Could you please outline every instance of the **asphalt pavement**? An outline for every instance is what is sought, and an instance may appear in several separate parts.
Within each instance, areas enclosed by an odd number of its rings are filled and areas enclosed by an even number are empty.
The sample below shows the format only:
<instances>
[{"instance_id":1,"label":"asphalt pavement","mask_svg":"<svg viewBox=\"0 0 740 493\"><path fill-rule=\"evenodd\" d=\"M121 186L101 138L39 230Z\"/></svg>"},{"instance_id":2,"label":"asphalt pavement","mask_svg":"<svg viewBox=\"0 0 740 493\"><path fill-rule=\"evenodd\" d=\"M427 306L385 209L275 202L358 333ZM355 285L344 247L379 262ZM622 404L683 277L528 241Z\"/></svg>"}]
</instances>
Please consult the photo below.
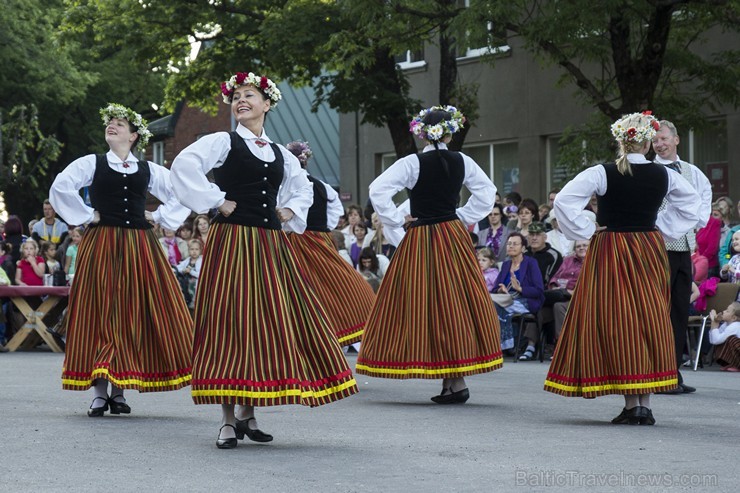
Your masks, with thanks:
<instances>
[{"instance_id":1,"label":"asphalt pavement","mask_svg":"<svg viewBox=\"0 0 740 493\"><path fill-rule=\"evenodd\" d=\"M390 380L356 376L361 393L339 402L313 409L295 405L258 409L260 428L276 437L270 445L243 441L233 450L215 448L220 416L219 406L194 406L188 388L173 392L144 394L126 393L133 414L91 419L86 414L92 394L61 390L60 373L64 355L40 350L0 354L0 418L2 422L0 482L1 492L218 492L222 491L331 492L644 491L738 491L740 480L737 453L740 436L740 374L722 372L715 366L684 374L686 383L698 388L696 394L652 397L656 426L616 426L609 423L622 409L623 399L617 395L588 400L558 396L542 391L548 363L507 361L501 370L467 378L472 398L462 406L439 406L428 399L439 392L440 380ZM347 356L354 367L355 356Z\"/></svg>"}]
</instances>

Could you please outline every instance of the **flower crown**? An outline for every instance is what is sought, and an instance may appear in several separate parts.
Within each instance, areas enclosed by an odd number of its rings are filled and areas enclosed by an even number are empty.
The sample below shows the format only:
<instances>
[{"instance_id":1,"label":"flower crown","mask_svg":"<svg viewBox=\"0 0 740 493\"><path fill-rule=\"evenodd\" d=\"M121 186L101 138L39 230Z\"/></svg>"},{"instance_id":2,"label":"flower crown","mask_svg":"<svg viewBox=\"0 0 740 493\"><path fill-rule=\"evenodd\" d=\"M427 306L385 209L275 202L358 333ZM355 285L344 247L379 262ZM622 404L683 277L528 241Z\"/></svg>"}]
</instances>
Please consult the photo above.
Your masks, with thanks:
<instances>
[{"instance_id":1,"label":"flower crown","mask_svg":"<svg viewBox=\"0 0 740 493\"><path fill-rule=\"evenodd\" d=\"M660 128L660 124L657 119L653 116L651 111L645 111L641 113L634 113L624 116L611 125L611 133L618 141L639 143L652 140Z\"/></svg>"},{"instance_id":2,"label":"flower crown","mask_svg":"<svg viewBox=\"0 0 740 493\"><path fill-rule=\"evenodd\" d=\"M100 114L105 125L107 126L113 118L125 119L138 130L135 132L139 134L139 140L137 144L137 149L143 151L153 134L147 128L148 124L146 120L138 113L120 104L110 103L105 107L100 109Z\"/></svg>"},{"instance_id":3,"label":"flower crown","mask_svg":"<svg viewBox=\"0 0 740 493\"><path fill-rule=\"evenodd\" d=\"M463 126L466 120L465 116L455 107L447 105L448 106L434 106L430 108L422 110L410 123L409 129L413 134L422 139L430 141L436 141L440 140L447 134L451 135L459 131ZM443 120L433 125L426 124L422 121L431 111L445 111L452 117L448 120Z\"/></svg>"},{"instance_id":4,"label":"flower crown","mask_svg":"<svg viewBox=\"0 0 740 493\"><path fill-rule=\"evenodd\" d=\"M229 104L232 98L234 90L238 87L245 85L252 85L266 94L272 102L272 107L276 106L282 97L281 93L274 82L265 76L259 76L251 72L236 72L228 81L221 83L221 90L223 102Z\"/></svg>"},{"instance_id":5,"label":"flower crown","mask_svg":"<svg viewBox=\"0 0 740 493\"><path fill-rule=\"evenodd\" d=\"M301 163L306 163L313 154L308 142L294 141L289 143L286 147L290 152L294 154Z\"/></svg>"}]
</instances>

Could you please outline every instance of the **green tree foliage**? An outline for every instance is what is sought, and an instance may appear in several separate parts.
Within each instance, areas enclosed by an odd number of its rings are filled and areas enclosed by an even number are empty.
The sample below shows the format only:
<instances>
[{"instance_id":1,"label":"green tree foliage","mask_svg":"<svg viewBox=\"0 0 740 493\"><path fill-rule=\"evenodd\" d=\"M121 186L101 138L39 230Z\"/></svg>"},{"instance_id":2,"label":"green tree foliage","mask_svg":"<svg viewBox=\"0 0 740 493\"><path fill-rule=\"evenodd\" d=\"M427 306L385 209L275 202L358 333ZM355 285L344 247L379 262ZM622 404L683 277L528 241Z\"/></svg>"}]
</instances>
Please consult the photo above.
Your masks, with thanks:
<instances>
[{"instance_id":1,"label":"green tree foliage","mask_svg":"<svg viewBox=\"0 0 740 493\"><path fill-rule=\"evenodd\" d=\"M706 124L706 111L716 111L721 104L737 107L740 96L740 52L737 48L740 7L738 0L617 0L556 2L543 0L470 0L471 7L459 20L471 29L469 35L480 40L491 34L476 28L488 19L493 25L506 29L511 37L521 39L525 48L546 64L560 66L563 72L560 84L574 88L576 95L596 110L584 127L569 129L560 142L565 145L560 164L568 164L574 169L612 155L608 125L624 114L651 108L657 116L673 120L681 128L700 128ZM703 44L710 32L716 35L722 33L735 43L711 48Z\"/></svg>"}]
</instances>

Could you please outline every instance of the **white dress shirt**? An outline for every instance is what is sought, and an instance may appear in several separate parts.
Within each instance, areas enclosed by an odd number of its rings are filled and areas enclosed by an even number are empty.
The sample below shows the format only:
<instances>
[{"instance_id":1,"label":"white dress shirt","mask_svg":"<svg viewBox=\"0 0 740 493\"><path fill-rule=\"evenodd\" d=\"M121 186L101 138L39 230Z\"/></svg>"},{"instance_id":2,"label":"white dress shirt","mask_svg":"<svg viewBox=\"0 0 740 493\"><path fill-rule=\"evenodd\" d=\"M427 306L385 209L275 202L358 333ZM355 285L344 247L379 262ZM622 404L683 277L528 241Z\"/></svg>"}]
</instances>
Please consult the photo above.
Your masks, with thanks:
<instances>
[{"instance_id":1,"label":"white dress shirt","mask_svg":"<svg viewBox=\"0 0 740 493\"><path fill-rule=\"evenodd\" d=\"M711 344L716 345L723 344L730 336L740 337L740 321L736 321L729 323L723 322L718 328L714 328L709 331L709 340Z\"/></svg>"},{"instance_id":2,"label":"white dress shirt","mask_svg":"<svg viewBox=\"0 0 740 493\"><path fill-rule=\"evenodd\" d=\"M96 167L96 155L90 154L73 161L56 177L50 189L49 199L54 209L68 224L77 225L87 224L93 220L94 214L94 209L86 205L80 195L79 190L92 184ZM154 221L171 230L177 230L191 212L182 206L174 194L170 177L170 172L167 168L149 161L150 175L148 191L163 203L153 214ZM109 151L106 156L109 167L116 172L123 174L135 174L138 170L138 159L130 152L124 163L114 152Z\"/></svg>"},{"instance_id":3,"label":"white dress shirt","mask_svg":"<svg viewBox=\"0 0 740 493\"><path fill-rule=\"evenodd\" d=\"M184 205L198 213L204 213L223 204L225 200L225 193L214 183L209 182L206 175L210 170L223 165L231 149L231 138L229 132L217 132L203 137L185 148L174 160L172 166L172 182L175 194ZM290 209L294 214L293 218L282 225L284 230L301 233L306 229L306 217L313 200L313 192L312 185L296 157L284 147L278 144L284 163L284 172L282 182L278 190L277 207ZM258 146L255 142L259 140L271 142L264 132L258 137L240 123L236 129L237 134L243 138L250 151L258 158L265 162L274 162L276 157L270 145Z\"/></svg>"},{"instance_id":4,"label":"white dress shirt","mask_svg":"<svg viewBox=\"0 0 740 493\"><path fill-rule=\"evenodd\" d=\"M607 191L607 180L605 167L597 165L583 171L570 181L556 196L554 207L560 228L567 238L574 240L589 240L597 226L582 212L593 194L604 195ZM699 195L687 181L677 173L668 172L667 176L668 180L668 190L666 195L667 205L665 209L659 212L656 221L656 226L667 240L675 240L699 223L701 206ZM642 154L632 153L626 156L630 163L638 165L651 163Z\"/></svg>"},{"instance_id":5,"label":"white dress shirt","mask_svg":"<svg viewBox=\"0 0 740 493\"><path fill-rule=\"evenodd\" d=\"M700 197L701 205L699 212L700 219L694 227L694 229L699 229L706 226L711 215L712 201L712 187L710 182L704 173L699 168L692 164L681 160L678 155L675 161L679 161L682 168L687 167L690 169L693 182L695 188ZM655 162L664 165L672 164L673 161L666 160L656 155Z\"/></svg>"},{"instance_id":6,"label":"white dress shirt","mask_svg":"<svg viewBox=\"0 0 740 493\"><path fill-rule=\"evenodd\" d=\"M394 229L402 228L405 222L405 214L393 202L393 196L405 188L413 188L418 181L420 164L418 155L412 154L398 160L370 184L369 195L374 208L385 228ZM472 194L466 204L455 211L462 222L467 225L474 224L489 214L492 209L495 200L496 188L489 178L477 164L467 155L461 153L465 169L463 183ZM433 145L427 145L422 152L436 151ZM389 231L384 231L390 242L394 234ZM445 144L439 142L439 149L448 149Z\"/></svg>"}]
</instances>

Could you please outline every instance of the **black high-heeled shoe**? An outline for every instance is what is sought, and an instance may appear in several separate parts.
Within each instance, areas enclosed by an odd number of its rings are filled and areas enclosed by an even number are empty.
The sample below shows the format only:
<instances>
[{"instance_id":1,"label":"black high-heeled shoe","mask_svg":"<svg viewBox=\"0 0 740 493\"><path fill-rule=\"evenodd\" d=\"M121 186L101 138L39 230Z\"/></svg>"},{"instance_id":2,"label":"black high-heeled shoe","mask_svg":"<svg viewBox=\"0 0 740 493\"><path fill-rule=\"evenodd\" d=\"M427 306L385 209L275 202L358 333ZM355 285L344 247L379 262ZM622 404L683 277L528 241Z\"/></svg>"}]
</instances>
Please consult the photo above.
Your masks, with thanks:
<instances>
[{"instance_id":1,"label":"black high-heeled shoe","mask_svg":"<svg viewBox=\"0 0 740 493\"><path fill-rule=\"evenodd\" d=\"M95 397L92 402L90 407L87 412L88 417L100 417L104 416L104 414L109 408L108 403L109 401L107 396L105 397ZM91 406L99 399L104 400L105 402L104 406L100 407L95 407Z\"/></svg>"},{"instance_id":2,"label":"black high-heeled shoe","mask_svg":"<svg viewBox=\"0 0 740 493\"><path fill-rule=\"evenodd\" d=\"M236 426L235 428L238 439L243 439L245 435L252 441L263 443L269 442L273 440L273 436L265 433L258 429L250 429L248 425L249 421L256 419L252 417L245 420L236 419Z\"/></svg>"},{"instance_id":3,"label":"black high-heeled shoe","mask_svg":"<svg viewBox=\"0 0 740 493\"><path fill-rule=\"evenodd\" d=\"M108 400L108 404L110 408L110 413L115 415L122 414L130 414L131 410L130 406L124 402L119 402L115 401L115 397L120 397L118 396L111 396Z\"/></svg>"},{"instance_id":4,"label":"black high-heeled shoe","mask_svg":"<svg viewBox=\"0 0 740 493\"><path fill-rule=\"evenodd\" d=\"M469 392L468 387L459 391L437 396L431 398L432 401L439 404L462 404L466 402L469 398Z\"/></svg>"},{"instance_id":5,"label":"black high-heeled shoe","mask_svg":"<svg viewBox=\"0 0 740 493\"><path fill-rule=\"evenodd\" d=\"M623 424L636 425L640 424L640 421L643 414L642 408L641 406L637 406L630 409L623 408L622 412L616 417L612 419L611 424Z\"/></svg>"},{"instance_id":6,"label":"black high-heeled shoe","mask_svg":"<svg viewBox=\"0 0 740 493\"><path fill-rule=\"evenodd\" d=\"M224 424L219 430L219 438L217 438L217 447L221 449L227 449L236 448L238 442L236 437L226 438L220 438L221 430L226 427L230 427L237 433L234 425L228 424Z\"/></svg>"}]
</instances>

